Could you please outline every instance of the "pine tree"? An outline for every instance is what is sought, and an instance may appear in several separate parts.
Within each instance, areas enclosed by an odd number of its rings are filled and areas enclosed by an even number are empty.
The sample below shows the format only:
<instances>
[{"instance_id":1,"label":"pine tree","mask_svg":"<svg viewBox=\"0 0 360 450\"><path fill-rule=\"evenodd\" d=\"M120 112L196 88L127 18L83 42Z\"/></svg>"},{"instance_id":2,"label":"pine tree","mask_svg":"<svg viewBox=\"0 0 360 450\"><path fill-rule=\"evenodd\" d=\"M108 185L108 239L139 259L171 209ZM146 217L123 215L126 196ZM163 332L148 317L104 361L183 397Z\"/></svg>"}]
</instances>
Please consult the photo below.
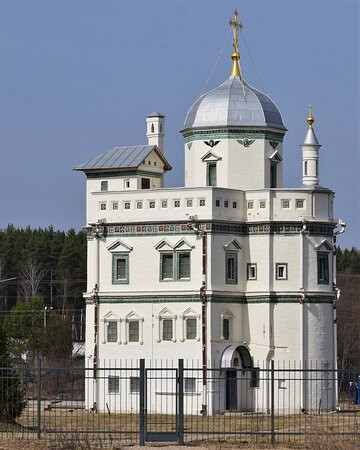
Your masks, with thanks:
<instances>
[{"instance_id":1,"label":"pine tree","mask_svg":"<svg viewBox=\"0 0 360 450\"><path fill-rule=\"evenodd\" d=\"M1 366L0 375L0 422L13 423L16 418L20 416L26 405L24 391L21 385L19 374L11 368L11 358L8 349L8 344L6 335L2 324L0 324L0 368Z\"/></svg>"}]
</instances>

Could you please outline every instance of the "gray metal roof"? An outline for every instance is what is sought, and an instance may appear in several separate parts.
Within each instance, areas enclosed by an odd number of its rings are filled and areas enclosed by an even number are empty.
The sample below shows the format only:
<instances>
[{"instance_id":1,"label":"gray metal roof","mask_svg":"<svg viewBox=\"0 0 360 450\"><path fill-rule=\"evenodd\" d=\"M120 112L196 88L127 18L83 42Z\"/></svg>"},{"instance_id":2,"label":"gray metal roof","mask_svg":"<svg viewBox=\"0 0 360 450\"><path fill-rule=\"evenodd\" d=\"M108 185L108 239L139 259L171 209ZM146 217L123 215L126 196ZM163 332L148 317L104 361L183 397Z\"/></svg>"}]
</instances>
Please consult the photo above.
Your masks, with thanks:
<instances>
[{"instance_id":1,"label":"gray metal roof","mask_svg":"<svg viewBox=\"0 0 360 450\"><path fill-rule=\"evenodd\" d=\"M305 145L309 145L320 146L319 142L313 129L314 128L309 128L305 137L304 144Z\"/></svg>"},{"instance_id":2,"label":"gray metal roof","mask_svg":"<svg viewBox=\"0 0 360 450\"><path fill-rule=\"evenodd\" d=\"M147 117L158 117L163 118L165 117L162 113L158 112L153 112L149 114L148 113Z\"/></svg>"},{"instance_id":3,"label":"gray metal roof","mask_svg":"<svg viewBox=\"0 0 360 450\"><path fill-rule=\"evenodd\" d=\"M250 86L238 77L229 77L224 83L200 97L192 106L187 114L184 125L183 130L194 128L223 127L232 126L271 127L279 129L286 130L280 112L271 99L263 93Z\"/></svg>"},{"instance_id":4,"label":"gray metal roof","mask_svg":"<svg viewBox=\"0 0 360 450\"><path fill-rule=\"evenodd\" d=\"M155 145L145 145L141 146L136 146L116 147L93 158L75 167L74 170L85 171L104 169L111 169L134 168L138 167L151 151L155 149L157 153L163 160L167 170L171 170L171 167L164 157Z\"/></svg>"}]
</instances>

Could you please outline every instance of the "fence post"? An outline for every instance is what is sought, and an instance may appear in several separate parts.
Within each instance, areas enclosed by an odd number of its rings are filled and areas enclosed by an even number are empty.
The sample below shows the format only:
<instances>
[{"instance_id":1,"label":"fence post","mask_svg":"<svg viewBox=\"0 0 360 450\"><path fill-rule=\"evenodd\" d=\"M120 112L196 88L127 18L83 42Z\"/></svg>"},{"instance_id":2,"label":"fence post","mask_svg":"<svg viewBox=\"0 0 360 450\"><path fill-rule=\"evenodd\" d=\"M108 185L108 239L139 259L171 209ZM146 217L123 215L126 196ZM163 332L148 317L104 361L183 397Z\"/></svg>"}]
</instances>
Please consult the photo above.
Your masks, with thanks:
<instances>
[{"instance_id":1,"label":"fence post","mask_svg":"<svg viewBox=\"0 0 360 450\"><path fill-rule=\"evenodd\" d=\"M37 438L40 439L41 437L41 357L40 352L37 352Z\"/></svg>"},{"instance_id":2,"label":"fence post","mask_svg":"<svg viewBox=\"0 0 360 450\"><path fill-rule=\"evenodd\" d=\"M274 403L275 396L274 387L274 360L271 360L271 395L270 399L271 403L271 443L272 447L275 447L275 423L274 410L275 412Z\"/></svg>"},{"instance_id":3,"label":"fence post","mask_svg":"<svg viewBox=\"0 0 360 450\"><path fill-rule=\"evenodd\" d=\"M178 445L184 445L184 360L179 358L178 363Z\"/></svg>"},{"instance_id":4,"label":"fence post","mask_svg":"<svg viewBox=\"0 0 360 450\"><path fill-rule=\"evenodd\" d=\"M146 385L145 368L145 359L140 359L140 394L139 415L140 413L139 422L140 427L139 430L139 445L144 447L145 443L145 402L146 388L145 383Z\"/></svg>"}]
</instances>

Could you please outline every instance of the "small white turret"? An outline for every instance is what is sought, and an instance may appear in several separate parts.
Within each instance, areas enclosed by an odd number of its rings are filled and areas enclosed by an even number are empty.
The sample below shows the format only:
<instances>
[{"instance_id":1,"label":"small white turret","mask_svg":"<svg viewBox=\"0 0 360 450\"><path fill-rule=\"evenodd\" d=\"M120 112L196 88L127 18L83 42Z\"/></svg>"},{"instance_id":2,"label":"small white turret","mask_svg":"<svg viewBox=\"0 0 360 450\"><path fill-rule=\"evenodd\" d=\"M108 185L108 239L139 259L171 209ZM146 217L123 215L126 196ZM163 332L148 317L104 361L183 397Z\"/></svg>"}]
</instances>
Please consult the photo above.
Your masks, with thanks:
<instances>
[{"instance_id":1,"label":"small white turret","mask_svg":"<svg viewBox=\"0 0 360 450\"><path fill-rule=\"evenodd\" d=\"M149 145L156 145L163 154L164 150L164 132L165 116L158 112L153 112L147 116L146 120L147 124L147 136Z\"/></svg>"},{"instance_id":2,"label":"small white turret","mask_svg":"<svg viewBox=\"0 0 360 450\"><path fill-rule=\"evenodd\" d=\"M317 186L319 183L319 150L321 146L318 141L313 128L314 118L312 115L312 107L310 103L309 108L309 114L307 118L308 128L303 145L301 146L302 150L303 168L303 178L302 176L303 185L312 186Z\"/></svg>"}]
</instances>

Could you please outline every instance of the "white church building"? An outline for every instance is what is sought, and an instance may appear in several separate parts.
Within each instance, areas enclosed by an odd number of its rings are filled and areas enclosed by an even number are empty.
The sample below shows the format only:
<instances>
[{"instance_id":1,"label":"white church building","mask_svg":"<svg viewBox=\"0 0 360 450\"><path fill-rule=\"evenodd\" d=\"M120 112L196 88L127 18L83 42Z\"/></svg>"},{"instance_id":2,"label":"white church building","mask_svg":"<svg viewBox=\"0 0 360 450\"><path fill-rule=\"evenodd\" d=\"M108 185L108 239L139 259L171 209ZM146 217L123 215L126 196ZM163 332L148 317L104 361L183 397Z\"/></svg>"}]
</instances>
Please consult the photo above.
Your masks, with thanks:
<instances>
[{"instance_id":1,"label":"white church building","mask_svg":"<svg viewBox=\"0 0 360 450\"><path fill-rule=\"evenodd\" d=\"M186 364L208 369L252 369L252 376L229 384L225 370L223 380L204 385L201 377L189 378L184 388L187 395L196 397L200 410L204 408L211 413L252 408L242 400L242 391L256 403L256 396L263 396L267 387L256 379L256 367L268 369L272 360L290 367L305 367L313 361L325 368L336 368L336 324L334 312L337 297L334 250L335 235L345 226L333 217L333 191L319 185L319 143L313 127L314 120L310 108L302 153L302 185L291 188L283 186L283 142L286 131L280 112L271 98L244 82L240 68L237 35L239 25L236 14L234 22L234 49L230 76L219 86L204 94L190 107L181 130L184 140L185 186L181 188L164 188L164 178L171 167L171 156L164 147L165 116L157 111L146 117L147 144L141 146L115 147L74 168L86 174L86 224L88 248L86 307L86 359L92 368L87 385L87 405L105 409L106 402L112 410L125 410L124 398L138 391L137 374L129 384L104 371L99 377L99 368L121 366L124 361L145 359L147 367L184 358ZM291 399L299 408L310 409L319 405L312 405L311 389L319 389L326 409L334 409L336 402L336 382L321 380L308 389L303 382ZM286 390L288 381L283 379L276 388Z\"/></svg>"}]
</instances>

